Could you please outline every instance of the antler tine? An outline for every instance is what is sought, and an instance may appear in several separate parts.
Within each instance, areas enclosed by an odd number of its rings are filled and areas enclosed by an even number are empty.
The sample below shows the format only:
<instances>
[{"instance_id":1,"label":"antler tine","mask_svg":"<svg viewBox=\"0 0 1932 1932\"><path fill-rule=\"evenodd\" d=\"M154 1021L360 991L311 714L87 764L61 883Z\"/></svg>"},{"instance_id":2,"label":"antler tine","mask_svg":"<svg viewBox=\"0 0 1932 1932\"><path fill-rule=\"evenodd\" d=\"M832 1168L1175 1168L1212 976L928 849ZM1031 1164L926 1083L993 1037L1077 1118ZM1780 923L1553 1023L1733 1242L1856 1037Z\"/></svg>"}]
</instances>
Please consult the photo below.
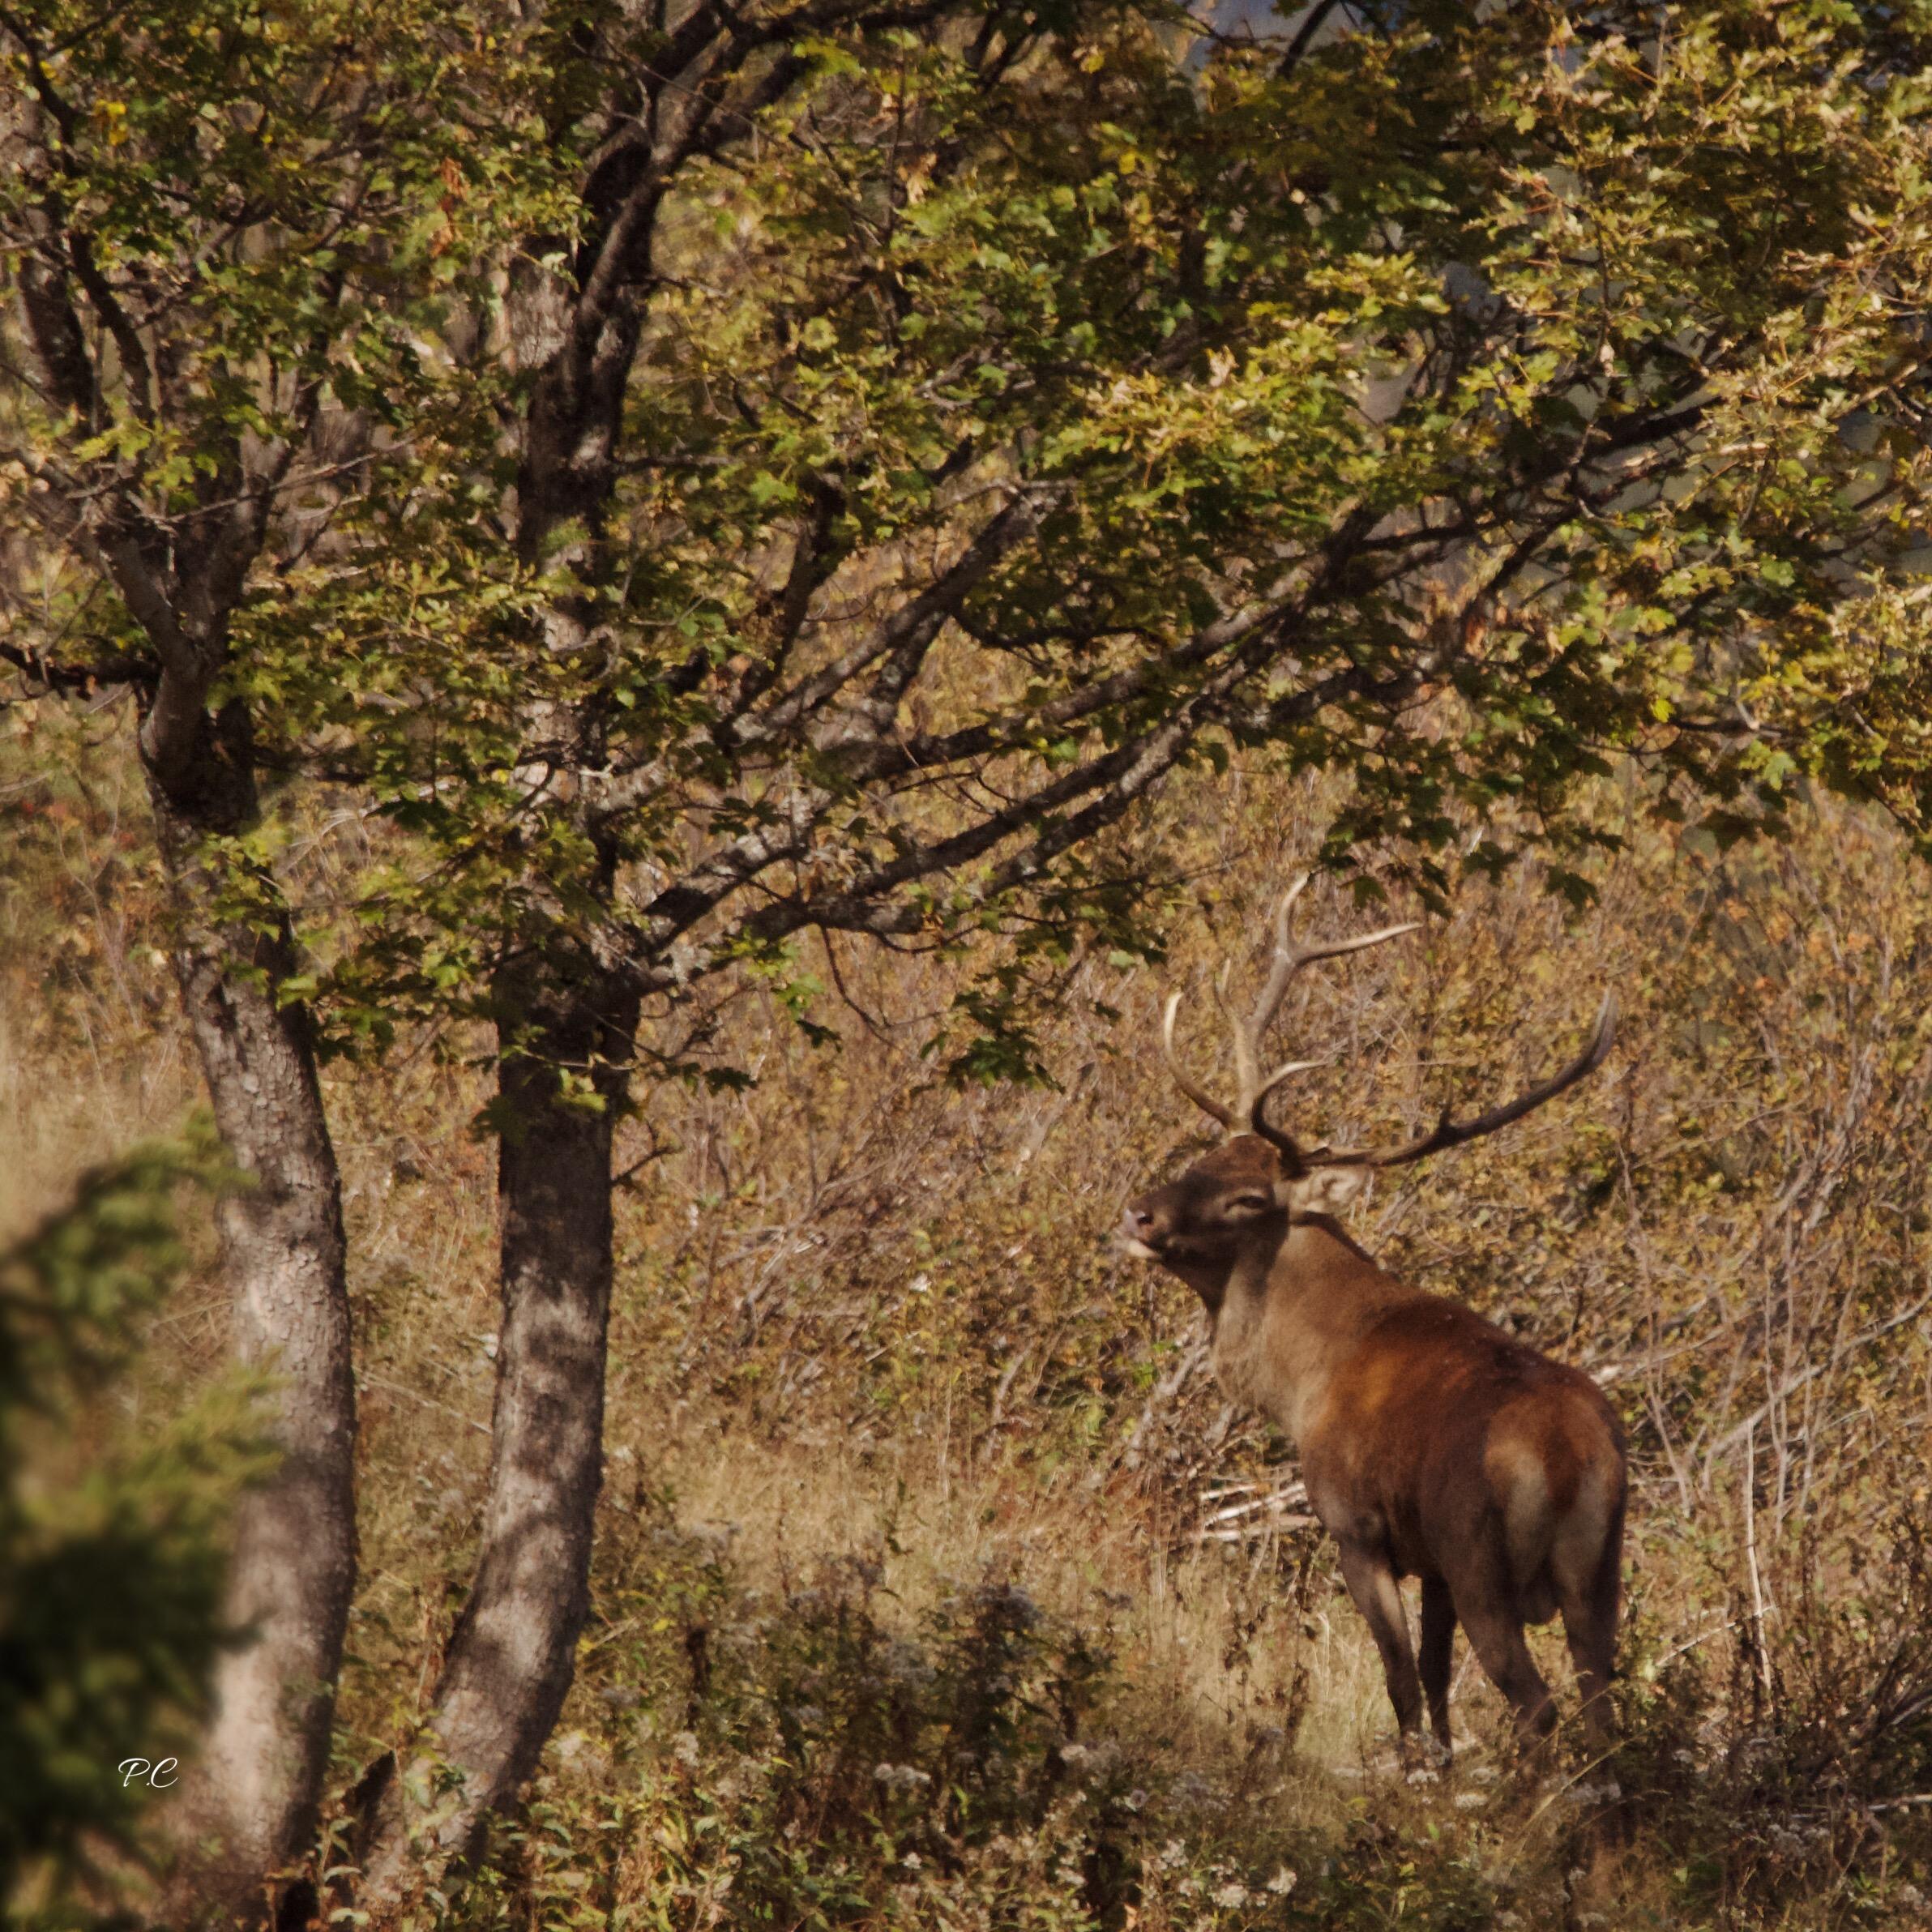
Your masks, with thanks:
<instances>
[{"instance_id":1,"label":"antler tine","mask_svg":"<svg viewBox=\"0 0 1932 1932\"><path fill-rule=\"evenodd\" d=\"M1315 1070L1327 1064L1327 1061L1310 1059L1287 1062L1277 1067L1261 1084L1255 1098L1255 1105L1264 1102L1283 1080L1297 1072Z\"/></svg>"},{"instance_id":2,"label":"antler tine","mask_svg":"<svg viewBox=\"0 0 1932 1932\"><path fill-rule=\"evenodd\" d=\"M1270 971L1245 1028L1237 1028L1237 1064L1245 1086L1238 1110L1251 1114L1255 1102L1265 1096L1274 1080L1259 1085L1259 1049L1266 1032L1273 1022L1295 975L1310 964L1358 951L1420 929L1418 921L1402 922L1331 943L1298 949L1291 942L1294 908L1313 876L1306 871L1296 879L1280 900L1276 912L1276 948ZM1248 1083L1258 1084L1259 1090L1251 1095L1246 1088Z\"/></svg>"},{"instance_id":3,"label":"antler tine","mask_svg":"<svg viewBox=\"0 0 1932 1932\"><path fill-rule=\"evenodd\" d=\"M1278 903L1275 917L1276 943L1269 973L1259 995L1248 1024L1248 1035L1255 1049L1257 1066L1259 1045L1276 1015L1299 964L1291 942L1293 919L1295 906L1313 877L1306 870L1296 878Z\"/></svg>"},{"instance_id":4,"label":"antler tine","mask_svg":"<svg viewBox=\"0 0 1932 1932\"><path fill-rule=\"evenodd\" d=\"M1237 1133L1244 1123L1279 1149L1296 1172L1302 1171L1302 1155L1291 1139L1265 1122L1262 1104L1287 1075L1321 1064L1312 1061L1289 1062L1263 1078L1260 1062L1261 1045L1295 974L1309 964L1357 951L1418 929L1416 922L1404 922L1327 944L1298 949L1293 943L1293 919L1296 906L1313 875L1304 871L1289 887L1275 909L1275 948L1268 975L1250 1015L1245 1020L1233 1010L1228 996L1232 961L1211 984L1216 1001L1228 1017L1233 1039L1237 1097L1230 1108L1216 1101L1186 1073L1174 1047L1174 1028L1182 995L1171 994L1165 1005L1161 1030L1163 1053L1172 1075L1187 1097L1229 1131Z\"/></svg>"},{"instance_id":5,"label":"antler tine","mask_svg":"<svg viewBox=\"0 0 1932 1932\"><path fill-rule=\"evenodd\" d=\"M1185 1095L1225 1127L1233 1131L1236 1126L1235 1113L1214 1099L1191 1079L1181 1064L1174 1046L1174 1032L1177 1015L1182 1001L1182 994L1176 993L1168 997L1161 1029L1163 1054L1173 1077Z\"/></svg>"},{"instance_id":6,"label":"antler tine","mask_svg":"<svg viewBox=\"0 0 1932 1932\"><path fill-rule=\"evenodd\" d=\"M1293 1073L1314 1069L1323 1063L1318 1061L1289 1061L1274 1071L1259 1087L1249 1108L1248 1123L1251 1131L1272 1145L1283 1157L1285 1171L1291 1178L1298 1178L1308 1171L1307 1159L1303 1149L1285 1130L1276 1126L1266 1119L1265 1104L1269 1096L1283 1080Z\"/></svg>"},{"instance_id":7,"label":"antler tine","mask_svg":"<svg viewBox=\"0 0 1932 1932\"><path fill-rule=\"evenodd\" d=\"M1306 964L1355 952L1421 929L1421 921L1404 921L1389 925L1373 932L1306 950L1297 955L1297 964Z\"/></svg>"},{"instance_id":8,"label":"antler tine","mask_svg":"<svg viewBox=\"0 0 1932 1932\"><path fill-rule=\"evenodd\" d=\"M1581 1054L1553 1076L1511 1101L1464 1122L1455 1122L1446 1108L1435 1128L1414 1141L1375 1148L1344 1151L1321 1148L1303 1157L1310 1167L1355 1165L1386 1167L1413 1162L1444 1148L1459 1145L1495 1131L1518 1120L1594 1071L1607 1056L1614 1041L1617 1007L1614 994L1606 991L1591 1039Z\"/></svg>"}]
</instances>

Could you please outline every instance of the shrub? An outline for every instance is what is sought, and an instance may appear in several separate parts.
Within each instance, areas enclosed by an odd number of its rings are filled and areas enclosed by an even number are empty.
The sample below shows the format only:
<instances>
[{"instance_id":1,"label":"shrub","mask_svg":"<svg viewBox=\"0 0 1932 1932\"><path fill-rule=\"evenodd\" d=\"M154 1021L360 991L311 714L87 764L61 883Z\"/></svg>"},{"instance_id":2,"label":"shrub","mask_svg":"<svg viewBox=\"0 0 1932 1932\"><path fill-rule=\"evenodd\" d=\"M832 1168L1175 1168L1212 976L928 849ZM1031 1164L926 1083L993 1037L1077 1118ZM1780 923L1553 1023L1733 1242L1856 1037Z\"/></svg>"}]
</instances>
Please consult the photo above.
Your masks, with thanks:
<instances>
[{"instance_id":1,"label":"shrub","mask_svg":"<svg viewBox=\"0 0 1932 1932\"><path fill-rule=\"evenodd\" d=\"M186 1259L175 1233L171 1198L183 1179L206 1181L215 1170L208 1131L199 1126L182 1140L146 1145L84 1178L70 1203L0 1254L0 1906L21 1921L71 1924L107 1905L128 1862L143 1855L142 1818L157 1788L121 1768L131 1759L157 1763L186 1751L220 1637L225 1520L237 1486L263 1462L244 1385L221 1383L150 1431L115 1421L108 1400L124 1383L139 1347L142 1319L161 1305Z\"/></svg>"}]
</instances>

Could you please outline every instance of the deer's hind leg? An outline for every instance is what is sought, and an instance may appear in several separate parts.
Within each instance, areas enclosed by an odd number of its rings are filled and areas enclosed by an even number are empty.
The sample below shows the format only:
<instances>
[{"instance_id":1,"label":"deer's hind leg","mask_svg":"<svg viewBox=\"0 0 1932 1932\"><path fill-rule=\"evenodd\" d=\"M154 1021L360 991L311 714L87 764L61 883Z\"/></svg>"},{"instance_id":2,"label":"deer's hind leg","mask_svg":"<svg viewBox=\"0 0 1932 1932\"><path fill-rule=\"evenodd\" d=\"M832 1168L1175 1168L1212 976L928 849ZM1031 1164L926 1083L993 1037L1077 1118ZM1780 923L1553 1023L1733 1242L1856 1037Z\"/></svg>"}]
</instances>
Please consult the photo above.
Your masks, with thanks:
<instances>
[{"instance_id":1,"label":"deer's hind leg","mask_svg":"<svg viewBox=\"0 0 1932 1932\"><path fill-rule=\"evenodd\" d=\"M1561 1536L1551 1563L1567 1639L1583 1703L1582 1715L1587 1746L1593 1759L1607 1758L1616 1742L1609 1691L1614 1672L1616 1639L1620 1607L1623 1503L1619 1497L1602 1524L1584 1524L1573 1549L1566 1546L1572 1539Z\"/></svg>"},{"instance_id":2,"label":"deer's hind leg","mask_svg":"<svg viewBox=\"0 0 1932 1932\"><path fill-rule=\"evenodd\" d=\"M1511 1705L1520 1738L1527 1750L1538 1747L1556 1728L1557 1718L1552 1696L1529 1652L1515 1596L1504 1575L1488 1575L1478 1571L1459 1577L1453 1587L1454 1607L1483 1670Z\"/></svg>"}]
</instances>

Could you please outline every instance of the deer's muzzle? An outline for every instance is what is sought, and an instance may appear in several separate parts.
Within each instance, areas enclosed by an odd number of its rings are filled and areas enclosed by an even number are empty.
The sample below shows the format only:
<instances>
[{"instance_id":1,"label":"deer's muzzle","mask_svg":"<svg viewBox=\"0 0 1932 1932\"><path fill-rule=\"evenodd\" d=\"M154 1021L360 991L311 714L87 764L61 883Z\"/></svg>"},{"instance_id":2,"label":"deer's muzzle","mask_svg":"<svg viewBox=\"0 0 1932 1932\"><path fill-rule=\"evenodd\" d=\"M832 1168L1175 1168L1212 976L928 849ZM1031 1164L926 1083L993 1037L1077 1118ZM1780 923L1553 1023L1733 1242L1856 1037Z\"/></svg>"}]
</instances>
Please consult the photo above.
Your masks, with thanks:
<instances>
[{"instance_id":1,"label":"deer's muzzle","mask_svg":"<svg viewBox=\"0 0 1932 1932\"><path fill-rule=\"evenodd\" d=\"M1172 1227L1169 1217L1143 1202L1131 1203L1124 1211L1118 1233L1120 1241L1126 1251L1137 1259L1159 1259Z\"/></svg>"}]
</instances>

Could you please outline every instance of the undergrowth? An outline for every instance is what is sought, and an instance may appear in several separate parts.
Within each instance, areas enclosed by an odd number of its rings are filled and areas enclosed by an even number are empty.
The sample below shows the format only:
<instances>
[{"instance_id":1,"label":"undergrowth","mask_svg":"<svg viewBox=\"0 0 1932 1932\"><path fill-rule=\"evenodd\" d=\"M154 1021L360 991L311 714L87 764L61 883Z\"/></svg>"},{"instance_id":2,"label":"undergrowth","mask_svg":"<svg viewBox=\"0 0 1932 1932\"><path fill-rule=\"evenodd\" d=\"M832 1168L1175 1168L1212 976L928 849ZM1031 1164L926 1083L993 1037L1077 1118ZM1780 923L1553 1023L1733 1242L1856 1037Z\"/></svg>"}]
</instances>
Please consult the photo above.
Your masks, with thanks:
<instances>
[{"instance_id":1,"label":"undergrowth","mask_svg":"<svg viewBox=\"0 0 1932 1932\"><path fill-rule=\"evenodd\" d=\"M1453 1810L1389 1828L1359 1811L1338 1841L1309 1828L1282 1800L1288 1739L1209 1775L1161 1729L1163 1712L1119 1670L1112 1625L1087 1627L1047 1609L1008 1575L951 1581L922 1609L904 1605L887 1582L890 1548L827 1560L765 1591L742 1584L717 1533L691 1535L656 1507L643 1515L598 1594L606 1630L589 1650L574 1711L531 1805L447 1923L468 1928L528 1924L807 1929L851 1926L964 1928L1243 1927L1357 1922L1379 1900L1413 1925L1447 1929L1485 1925L1511 1885L1490 1831Z\"/></svg>"},{"instance_id":2,"label":"undergrowth","mask_svg":"<svg viewBox=\"0 0 1932 1932\"><path fill-rule=\"evenodd\" d=\"M1463 1689L1456 1765L1421 1785L1405 1782L1383 1738L1352 1765L1311 1756L1302 1725L1229 1726L1212 1739L1182 1723L1173 1678L1147 1668L1126 1592L1098 1592L1086 1623L1045 1606L1008 1567L919 1590L889 1520L873 1546L753 1583L727 1528L684 1523L671 1497L639 1490L604 1546L597 1613L569 1712L523 1814L497 1834L489 1860L452 1907L421 1902L417 1922L472 1932L513 1926L784 1929L870 1927L1150 1929L1696 1927L1920 1923L1932 1845L1917 1806L1879 1796L1919 1787L1931 1747L1931 1595L1917 1528L1862 1553L1860 1579L1765 1654L1670 1637L1648 1596L1632 1614L1618 1698L1622 1743L1607 1767L1564 1742L1552 1760L1518 1763L1499 1703ZM1267 1584L1317 1626L1339 1600L1313 1545L1283 1548ZM1225 1600L1230 1650L1254 1621L1237 1591ZM1823 1549L1814 1539L1791 1574L1817 1579Z\"/></svg>"}]
</instances>

